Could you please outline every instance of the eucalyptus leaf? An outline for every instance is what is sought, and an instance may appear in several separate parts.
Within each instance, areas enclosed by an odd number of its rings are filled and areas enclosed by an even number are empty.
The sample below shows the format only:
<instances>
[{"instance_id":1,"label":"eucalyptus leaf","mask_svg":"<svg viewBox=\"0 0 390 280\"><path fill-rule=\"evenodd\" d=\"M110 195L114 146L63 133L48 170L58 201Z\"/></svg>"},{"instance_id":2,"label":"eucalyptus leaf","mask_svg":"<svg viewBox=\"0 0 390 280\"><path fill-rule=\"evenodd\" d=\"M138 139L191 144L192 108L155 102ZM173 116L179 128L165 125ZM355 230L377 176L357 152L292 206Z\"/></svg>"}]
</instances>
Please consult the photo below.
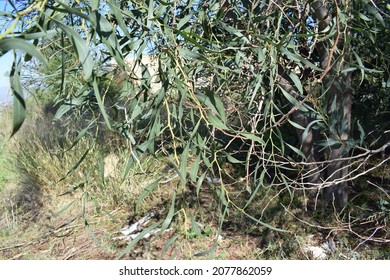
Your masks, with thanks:
<instances>
[{"instance_id":1,"label":"eucalyptus leaf","mask_svg":"<svg viewBox=\"0 0 390 280\"><path fill-rule=\"evenodd\" d=\"M72 42L77 52L80 61L83 66L83 69L84 79L88 81L92 77L93 67L93 60L88 46L80 35L75 31L71 28L55 20L53 20L59 27L61 29L64 31Z\"/></svg>"},{"instance_id":2,"label":"eucalyptus leaf","mask_svg":"<svg viewBox=\"0 0 390 280\"><path fill-rule=\"evenodd\" d=\"M25 119L26 115L26 106L23 89L20 79L21 79L20 73L21 69L21 61L16 62L14 61L11 71L10 76L10 84L13 96L13 123L11 137L15 135L15 134L21 127Z\"/></svg>"},{"instance_id":3,"label":"eucalyptus leaf","mask_svg":"<svg viewBox=\"0 0 390 280\"><path fill-rule=\"evenodd\" d=\"M48 66L48 62L46 58L44 56L34 45L27 41L23 39L19 38L5 38L0 40L0 49L2 53L2 55L9 51L10 50L20 50L27 53L28 54L37 58L43 63L47 66Z\"/></svg>"}]
</instances>

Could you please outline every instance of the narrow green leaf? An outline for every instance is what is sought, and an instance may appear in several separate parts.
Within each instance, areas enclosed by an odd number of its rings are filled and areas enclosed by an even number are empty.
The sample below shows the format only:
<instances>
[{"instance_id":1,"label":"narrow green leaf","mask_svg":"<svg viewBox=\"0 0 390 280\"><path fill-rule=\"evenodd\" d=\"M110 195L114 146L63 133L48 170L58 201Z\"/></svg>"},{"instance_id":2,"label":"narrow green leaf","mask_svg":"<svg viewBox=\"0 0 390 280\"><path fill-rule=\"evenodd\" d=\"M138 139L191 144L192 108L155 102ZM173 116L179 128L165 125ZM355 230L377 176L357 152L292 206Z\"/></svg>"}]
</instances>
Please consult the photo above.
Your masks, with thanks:
<instances>
[{"instance_id":1,"label":"narrow green leaf","mask_svg":"<svg viewBox=\"0 0 390 280\"><path fill-rule=\"evenodd\" d=\"M242 40L246 43L249 43L249 41L247 37L239 30L221 21L220 23L223 28L230 33L234 35Z\"/></svg>"},{"instance_id":2,"label":"narrow green leaf","mask_svg":"<svg viewBox=\"0 0 390 280\"><path fill-rule=\"evenodd\" d=\"M229 129L224 122L221 121L218 117L211 113L209 113L208 116L208 121L215 127L219 129L225 130L229 130Z\"/></svg>"},{"instance_id":3,"label":"narrow green leaf","mask_svg":"<svg viewBox=\"0 0 390 280\"><path fill-rule=\"evenodd\" d=\"M359 119L357 122L358 128L360 135L360 139L359 144L362 145L364 141L365 135L366 135L364 130L361 124L360 123Z\"/></svg>"},{"instance_id":4,"label":"narrow green leaf","mask_svg":"<svg viewBox=\"0 0 390 280\"><path fill-rule=\"evenodd\" d=\"M230 154L226 153L226 157L228 161L234 164L241 164L245 162L238 160L232 156Z\"/></svg>"},{"instance_id":5,"label":"narrow green leaf","mask_svg":"<svg viewBox=\"0 0 390 280\"><path fill-rule=\"evenodd\" d=\"M53 119L56 120L58 120L65 114L73 108L73 106L68 104L64 104L60 106L57 111Z\"/></svg>"},{"instance_id":6,"label":"narrow green leaf","mask_svg":"<svg viewBox=\"0 0 390 280\"><path fill-rule=\"evenodd\" d=\"M278 85L278 86L281 90L283 94L290 103L295 106L301 111L303 112L307 112L308 110L303 104L299 104L301 103L296 99L282 87Z\"/></svg>"},{"instance_id":7,"label":"narrow green leaf","mask_svg":"<svg viewBox=\"0 0 390 280\"><path fill-rule=\"evenodd\" d=\"M185 17L180 20L177 26L177 29L180 30L181 30L183 26L187 23L188 23L188 21L194 16L192 13L185 16Z\"/></svg>"},{"instance_id":8,"label":"narrow green leaf","mask_svg":"<svg viewBox=\"0 0 390 280\"><path fill-rule=\"evenodd\" d=\"M250 219L263 226L273 231L281 232L285 233L289 233L289 231L287 230L280 229L270 225L270 224L264 222L259 219L257 219L250 215L244 211L242 213Z\"/></svg>"},{"instance_id":9,"label":"narrow green leaf","mask_svg":"<svg viewBox=\"0 0 390 280\"><path fill-rule=\"evenodd\" d=\"M92 9L92 11L94 11L98 10L98 9L100 5L100 0L90 0L90 5Z\"/></svg>"},{"instance_id":10,"label":"narrow green leaf","mask_svg":"<svg viewBox=\"0 0 390 280\"><path fill-rule=\"evenodd\" d=\"M40 32L24 33L17 37L25 41L34 40L44 38L49 38L53 37L58 34L59 31L54 29L52 30L45 30Z\"/></svg>"},{"instance_id":11,"label":"narrow green leaf","mask_svg":"<svg viewBox=\"0 0 390 280\"><path fill-rule=\"evenodd\" d=\"M67 173L65 176L58 181L59 182L63 181L65 178L71 174L72 174L76 171L79 166L84 160L90 151L92 147L89 147L83 154L81 157Z\"/></svg>"},{"instance_id":12,"label":"narrow green leaf","mask_svg":"<svg viewBox=\"0 0 390 280\"><path fill-rule=\"evenodd\" d=\"M180 55L184 57L185 58L189 59L193 59L205 62L206 63L210 63L210 62L207 57L202 54L198 52L195 52L185 48L179 47L179 51Z\"/></svg>"},{"instance_id":13,"label":"narrow green leaf","mask_svg":"<svg viewBox=\"0 0 390 280\"><path fill-rule=\"evenodd\" d=\"M125 169L123 171L121 178L121 183L123 183L126 179L130 171L134 164L135 160L133 157L133 155L131 155L128 159L126 163Z\"/></svg>"},{"instance_id":14,"label":"narrow green leaf","mask_svg":"<svg viewBox=\"0 0 390 280\"><path fill-rule=\"evenodd\" d=\"M140 45L144 43L144 39L138 39L130 43L125 47L128 47L129 49L129 51L138 50L140 46Z\"/></svg>"},{"instance_id":15,"label":"narrow green leaf","mask_svg":"<svg viewBox=\"0 0 390 280\"><path fill-rule=\"evenodd\" d=\"M214 185L213 189L217 195L221 204L227 208L228 208L229 203L226 196L226 189L224 187L218 188L217 189ZM209 185L213 185L213 183L209 182Z\"/></svg>"},{"instance_id":16,"label":"narrow green leaf","mask_svg":"<svg viewBox=\"0 0 390 280\"><path fill-rule=\"evenodd\" d=\"M256 181L256 187L251 194L250 198L247 201L243 209L245 209L251 204L253 200L256 196L257 193L261 187L264 187L264 179L267 172L267 170L263 168L259 178ZM256 172L259 168L259 164L257 164Z\"/></svg>"},{"instance_id":17,"label":"narrow green leaf","mask_svg":"<svg viewBox=\"0 0 390 280\"><path fill-rule=\"evenodd\" d=\"M281 48L281 53L285 55L290 59L297 62L300 62L307 66L311 69L321 72L324 70L315 65L311 62L299 55L295 53L290 52L287 48Z\"/></svg>"},{"instance_id":18,"label":"narrow green leaf","mask_svg":"<svg viewBox=\"0 0 390 280\"><path fill-rule=\"evenodd\" d=\"M148 12L147 21L147 28L150 29L151 29L152 21L154 17L154 0L149 0Z\"/></svg>"},{"instance_id":19,"label":"narrow green leaf","mask_svg":"<svg viewBox=\"0 0 390 280\"><path fill-rule=\"evenodd\" d=\"M200 126L201 122L201 119L199 119L197 123L193 129L190 136L190 139L192 139L199 135L198 130Z\"/></svg>"},{"instance_id":20,"label":"narrow green leaf","mask_svg":"<svg viewBox=\"0 0 390 280\"><path fill-rule=\"evenodd\" d=\"M179 174L181 179L181 183L184 190L185 187L187 174L187 165L189 153L189 144L187 144L181 156L180 166L179 169Z\"/></svg>"},{"instance_id":21,"label":"narrow green leaf","mask_svg":"<svg viewBox=\"0 0 390 280\"><path fill-rule=\"evenodd\" d=\"M212 44L213 42L196 34L193 32L186 32L182 30L174 29L173 30L174 32L181 36L187 41L194 45L198 49L208 53L220 53L218 50L210 49L204 46L207 45ZM199 42L204 43L206 44L200 44Z\"/></svg>"},{"instance_id":22,"label":"narrow green leaf","mask_svg":"<svg viewBox=\"0 0 390 280\"><path fill-rule=\"evenodd\" d=\"M336 112L339 108L337 106L337 96L335 96L332 101L330 108L331 113L332 112Z\"/></svg>"},{"instance_id":23,"label":"narrow green leaf","mask_svg":"<svg viewBox=\"0 0 390 280\"><path fill-rule=\"evenodd\" d=\"M301 94L303 95L303 87L299 77L294 72L290 72L289 75L292 80L294 83L294 84L300 93Z\"/></svg>"},{"instance_id":24,"label":"narrow green leaf","mask_svg":"<svg viewBox=\"0 0 390 280\"><path fill-rule=\"evenodd\" d=\"M386 27L386 23L381 14L379 11L379 9L374 8L370 5L367 5L367 9L384 27Z\"/></svg>"},{"instance_id":25,"label":"narrow green leaf","mask_svg":"<svg viewBox=\"0 0 390 280\"><path fill-rule=\"evenodd\" d=\"M353 53L358 63L360 69L361 75L360 85L362 84L364 80L365 74L364 68L365 68L361 59L359 55L354 51L353 52Z\"/></svg>"},{"instance_id":26,"label":"narrow green leaf","mask_svg":"<svg viewBox=\"0 0 390 280\"><path fill-rule=\"evenodd\" d=\"M192 256L195 257L201 257L209 255L214 253L216 250L218 246L218 244L216 241L213 246L210 248L204 251L199 253L196 253Z\"/></svg>"},{"instance_id":27,"label":"narrow green leaf","mask_svg":"<svg viewBox=\"0 0 390 280\"><path fill-rule=\"evenodd\" d=\"M176 189L173 193L170 207L167 215L161 227L161 232L165 231L169 226L171 222L175 212L176 193Z\"/></svg>"},{"instance_id":28,"label":"narrow green leaf","mask_svg":"<svg viewBox=\"0 0 390 280\"><path fill-rule=\"evenodd\" d=\"M32 44L28 42L23 39L17 38L5 38L1 40L0 41L0 49L3 53L4 55L7 51L12 50L20 50L27 53L28 54L37 58L43 63L47 66L48 66L48 62L42 53Z\"/></svg>"},{"instance_id":29,"label":"narrow green leaf","mask_svg":"<svg viewBox=\"0 0 390 280\"><path fill-rule=\"evenodd\" d=\"M254 100L257 98L257 93L260 88L261 88L263 81L263 74L259 73L256 78L256 84L253 90L251 90L251 97L250 101L248 105L248 108L251 108ZM263 67L265 67L264 65Z\"/></svg>"},{"instance_id":30,"label":"narrow green leaf","mask_svg":"<svg viewBox=\"0 0 390 280\"><path fill-rule=\"evenodd\" d=\"M299 156L305 159L306 157L303 153L302 151L295 147L287 143L285 143L289 148Z\"/></svg>"},{"instance_id":31,"label":"narrow green leaf","mask_svg":"<svg viewBox=\"0 0 390 280\"><path fill-rule=\"evenodd\" d=\"M132 36L131 36L125 23L125 21L122 15L122 11L118 5L115 0L109 0L107 2L110 7L110 8L117 20L117 22L119 26L121 29L129 39L132 39Z\"/></svg>"},{"instance_id":32,"label":"narrow green leaf","mask_svg":"<svg viewBox=\"0 0 390 280\"><path fill-rule=\"evenodd\" d=\"M111 55L116 61L119 66L125 69L127 65L124 59L120 45L112 25L111 24L104 15L100 14L97 10L93 13L89 14L89 18L88 18L93 25L97 33L100 37L102 41L107 47Z\"/></svg>"},{"instance_id":33,"label":"narrow green leaf","mask_svg":"<svg viewBox=\"0 0 390 280\"><path fill-rule=\"evenodd\" d=\"M96 78L96 76L93 81L93 87L94 91L93 91L98 103L98 105L102 114L104 119L107 126L110 130L112 129L111 126L108 114L107 114L103 101L101 94L100 96L100 91Z\"/></svg>"},{"instance_id":34,"label":"narrow green leaf","mask_svg":"<svg viewBox=\"0 0 390 280\"><path fill-rule=\"evenodd\" d=\"M360 18L365 21L370 21L372 20L365 15L360 12L359 13L359 18Z\"/></svg>"},{"instance_id":35,"label":"narrow green leaf","mask_svg":"<svg viewBox=\"0 0 390 280\"><path fill-rule=\"evenodd\" d=\"M201 230L200 229L196 221L195 222L195 218L192 214L191 217L191 231L197 235L198 237L202 236Z\"/></svg>"},{"instance_id":36,"label":"narrow green leaf","mask_svg":"<svg viewBox=\"0 0 390 280\"><path fill-rule=\"evenodd\" d=\"M289 119L288 118L288 122L293 126L298 129L302 130L306 130L304 129L306 128L297 123Z\"/></svg>"},{"instance_id":37,"label":"narrow green leaf","mask_svg":"<svg viewBox=\"0 0 390 280\"><path fill-rule=\"evenodd\" d=\"M146 235L154 230L159 226L161 225L161 221L150 226L137 235L137 237L132 240L126 247L118 256L118 259L120 259L124 256L129 253L132 248Z\"/></svg>"},{"instance_id":38,"label":"narrow green leaf","mask_svg":"<svg viewBox=\"0 0 390 280\"><path fill-rule=\"evenodd\" d=\"M57 11L63 14L65 9L65 12L71 14L73 14L79 17L88 21L89 19L87 15L83 13L78 9L73 8L67 5L66 4L67 1L69 4L69 1L59 0L55 0L55 2L56 2L62 6L63 7L53 6L48 5L52 10Z\"/></svg>"},{"instance_id":39,"label":"narrow green leaf","mask_svg":"<svg viewBox=\"0 0 390 280\"><path fill-rule=\"evenodd\" d=\"M214 114L218 114L219 116L223 121L225 124L226 120L225 109L223 103L218 95L214 92L209 91L205 94L199 93L196 96L200 102L206 106L210 109L211 109Z\"/></svg>"},{"instance_id":40,"label":"narrow green leaf","mask_svg":"<svg viewBox=\"0 0 390 280\"><path fill-rule=\"evenodd\" d=\"M84 138L84 137L90 129L94 123L92 122L90 122L87 127L80 131L76 137L73 141L70 147L65 150L65 152L71 150L80 140Z\"/></svg>"},{"instance_id":41,"label":"narrow green leaf","mask_svg":"<svg viewBox=\"0 0 390 280\"><path fill-rule=\"evenodd\" d=\"M85 182L83 182L78 184L77 184L69 189L63 193L62 193L57 196L63 196L69 194L74 193L77 189L82 188L85 186Z\"/></svg>"},{"instance_id":42,"label":"narrow green leaf","mask_svg":"<svg viewBox=\"0 0 390 280\"><path fill-rule=\"evenodd\" d=\"M207 94L209 97L210 102L213 104L216 110L224 123L226 123L225 107L221 99L218 94L214 93L209 91Z\"/></svg>"},{"instance_id":43,"label":"narrow green leaf","mask_svg":"<svg viewBox=\"0 0 390 280\"><path fill-rule=\"evenodd\" d=\"M91 55L89 49L88 45L87 45L79 34L71 28L55 20L53 20L59 28L61 28L67 35L73 44L75 48L83 68L84 79L88 81L91 78L93 70L93 60Z\"/></svg>"},{"instance_id":44,"label":"narrow green leaf","mask_svg":"<svg viewBox=\"0 0 390 280\"><path fill-rule=\"evenodd\" d=\"M92 238L93 239L95 244L96 244L96 246L100 247L100 243L90 226L85 216L84 219L84 224L89 234Z\"/></svg>"},{"instance_id":45,"label":"narrow green leaf","mask_svg":"<svg viewBox=\"0 0 390 280\"><path fill-rule=\"evenodd\" d=\"M242 136L243 136L248 139L252 140L261 144L261 145L265 145L265 144L264 140L252 133L246 132L242 132L238 133Z\"/></svg>"},{"instance_id":46,"label":"narrow green leaf","mask_svg":"<svg viewBox=\"0 0 390 280\"><path fill-rule=\"evenodd\" d=\"M202 184L203 184L206 174L207 176L207 171L203 173L199 178L197 182L196 188L196 192L198 199L199 197L199 196Z\"/></svg>"},{"instance_id":47,"label":"narrow green leaf","mask_svg":"<svg viewBox=\"0 0 390 280\"><path fill-rule=\"evenodd\" d=\"M306 128L304 128L304 131L302 135L302 141L305 142L309 132L314 124L319 123L322 121L320 120L314 120L308 124Z\"/></svg>"},{"instance_id":48,"label":"narrow green leaf","mask_svg":"<svg viewBox=\"0 0 390 280\"><path fill-rule=\"evenodd\" d=\"M149 184L141 194L138 199L136 205L136 212L138 212L142 202L155 188L159 185L160 179L156 179L156 180Z\"/></svg>"},{"instance_id":49,"label":"narrow green leaf","mask_svg":"<svg viewBox=\"0 0 390 280\"><path fill-rule=\"evenodd\" d=\"M342 144L341 142L331 138L327 138L328 139L320 141L316 144L323 147L326 148L339 149Z\"/></svg>"},{"instance_id":50,"label":"narrow green leaf","mask_svg":"<svg viewBox=\"0 0 390 280\"><path fill-rule=\"evenodd\" d=\"M11 90L13 94L13 126L12 130L11 137L15 135L15 133L19 130L23 123L25 119L26 113L26 107L23 90L20 79L21 61L13 62L11 71L10 76L10 82Z\"/></svg>"},{"instance_id":51,"label":"narrow green leaf","mask_svg":"<svg viewBox=\"0 0 390 280\"><path fill-rule=\"evenodd\" d=\"M69 209L76 201L77 200L74 200L72 201L64 206L65 207L62 207L59 211L55 212L53 216L56 217L60 216L63 213ZM71 220L73 221L79 217L76 217ZM70 222L66 223L68 224L72 223Z\"/></svg>"},{"instance_id":52,"label":"narrow green leaf","mask_svg":"<svg viewBox=\"0 0 390 280\"><path fill-rule=\"evenodd\" d=\"M164 246L161 253L161 259L163 259L164 255L171 246L173 246L174 242L176 241L179 236L177 235L174 236L167 241Z\"/></svg>"},{"instance_id":53,"label":"narrow green leaf","mask_svg":"<svg viewBox=\"0 0 390 280\"><path fill-rule=\"evenodd\" d=\"M198 172L200 165L200 155L198 155L193 163L189 174L190 176L191 181L194 182L195 182L197 178Z\"/></svg>"},{"instance_id":54,"label":"narrow green leaf","mask_svg":"<svg viewBox=\"0 0 390 280\"><path fill-rule=\"evenodd\" d=\"M349 68L344 68L341 72L341 73L345 73L352 72L358 69L357 67L347 67Z\"/></svg>"}]
</instances>

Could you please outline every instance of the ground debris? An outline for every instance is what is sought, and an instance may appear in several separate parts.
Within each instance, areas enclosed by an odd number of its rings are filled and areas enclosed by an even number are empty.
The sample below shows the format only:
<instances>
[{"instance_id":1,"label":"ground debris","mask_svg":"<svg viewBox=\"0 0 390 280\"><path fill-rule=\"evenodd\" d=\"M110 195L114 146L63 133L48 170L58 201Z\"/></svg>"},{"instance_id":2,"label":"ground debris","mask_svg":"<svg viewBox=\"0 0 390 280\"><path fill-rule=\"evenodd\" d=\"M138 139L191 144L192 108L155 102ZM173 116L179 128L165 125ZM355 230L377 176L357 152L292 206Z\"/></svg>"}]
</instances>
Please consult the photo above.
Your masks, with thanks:
<instances>
[{"instance_id":1,"label":"ground debris","mask_svg":"<svg viewBox=\"0 0 390 280\"><path fill-rule=\"evenodd\" d=\"M122 235L123 236L118 236L113 238L113 240L124 240L126 241L133 240L139 236L139 235L145 228L150 222L153 217L157 216L157 213L153 212L150 212L146 214L146 215L136 222L129 225L123 228L117 232L115 233L121 233ZM155 234L161 231L161 230L162 229L159 228L152 230L144 235L141 239L146 239Z\"/></svg>"}]
</instances>

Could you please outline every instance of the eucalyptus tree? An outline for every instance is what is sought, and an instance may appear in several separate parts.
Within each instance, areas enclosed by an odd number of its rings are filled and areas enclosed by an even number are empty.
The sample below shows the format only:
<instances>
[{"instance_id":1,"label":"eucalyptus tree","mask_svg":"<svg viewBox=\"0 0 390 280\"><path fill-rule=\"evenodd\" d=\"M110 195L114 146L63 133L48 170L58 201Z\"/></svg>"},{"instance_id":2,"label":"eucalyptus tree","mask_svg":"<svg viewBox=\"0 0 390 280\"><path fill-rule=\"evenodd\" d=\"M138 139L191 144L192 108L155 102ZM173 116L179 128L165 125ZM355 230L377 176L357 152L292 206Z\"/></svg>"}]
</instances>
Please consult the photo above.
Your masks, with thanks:
<instances>
[{"instance_id":1,"label":"eucalyptus tree","mask_svg":"<svg viewBox=\"0 0 390 280\"><path fill-rule=\"evenodd\" d=\"M282 189L313 190L318 193L324 191L325 200L342 209L348 203L348 182L360 174L356 169L350 171L351 159L357 161L363 156L350 157L351 150L364 143L352 138L351 127L354 122L351 109L354 94L362 81L369 82L367 75L376 72L384 79L388 78L388 55L376 47L382 32L389 32L389 8L385 1L316 0L312 1L237 0L198 0L82 1L43 0L39 1L19 1L25 4L18 7L9 2L11 8L1 15L8 22L0 38L1 53L15 49L15 60L11 77L14 97L14 134L23 123L25 106L19 80L23 60L38 59L44 66L48 59L40 49L48 45L55 38L67 38L80 62L70 70L64 62L57 70L61 79L58 118L73 108L82 107L92 96L107 128L118 130L130 140L131 146L128 168L140 161L144 153L167 153L180 178L180 186L184 188L189 181L200 191L203 183L208 177L218 177L221 187L216 189L225 208L233 205L224 185L232 177L223 167L224 161L245 166L245 186L250 194L247 205L240 209L245 211L260 189L267 185ZM100 82L108 76L96 66L114 62L122 72L120 81L127 86L117 95L122 101L121 106L107 100L105 91L100 88ZM64 93L66 77L70 72L79 74L84 85L77 91ZM157 66L151 71L141 59L147 55L152 56ZM364 149L363 157L383 150L384 146L374 150ZM363 44L368 41L372 49L368 54ZM110 114L111 110L124 112L114 117ZM158 185L158 180L148 188L147 193ZM365 65L371 59L376 60L376 65ZM160 85L157 90L152 90L157 79ZM274 228L247 214L262 225ZM364 130L360 127L360 138L364 139ZM125 63L130 56L133 64ZM68 46L62 45L63 50L68 51ZM66 55L62 50L58 55Z\"/></svg>"}]
</instances>

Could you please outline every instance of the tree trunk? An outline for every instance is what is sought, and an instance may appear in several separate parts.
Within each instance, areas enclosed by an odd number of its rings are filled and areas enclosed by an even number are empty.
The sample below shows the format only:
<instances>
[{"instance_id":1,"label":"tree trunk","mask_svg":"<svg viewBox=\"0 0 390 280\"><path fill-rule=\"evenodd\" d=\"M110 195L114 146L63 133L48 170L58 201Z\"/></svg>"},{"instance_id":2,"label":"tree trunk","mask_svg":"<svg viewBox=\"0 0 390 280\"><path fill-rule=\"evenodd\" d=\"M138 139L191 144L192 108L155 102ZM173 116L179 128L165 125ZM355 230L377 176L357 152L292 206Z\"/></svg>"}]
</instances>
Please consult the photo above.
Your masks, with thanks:
<instances>
[{"instance_id":1,"label":"tree trunk","mask_svg":"<svg viewBox=\"0 0 390 280\"><path fill-rule=\"evenodd\" d=\"M330 44L325 41L316 45L319 54L321 66L324 70L323 79L323 87L326 92L329 131L326 138L332 140L332 144L337 141L337 145L329 145L327 152L327 158L330 162L326 169L326 176L324 193L326 201L332 203L339 209L345 207L348 201L348 187L346 179L349 172L347 161L342 159L348 154L348 148L346 142L349 138L351 123L351 112L352 98L351 83L352 81L351 72L340 74L346 68L346 64L350 58L349 51L345 45L345 37L341 33L337 10L335 6L332 10L336 12L332 15L327 7L327 1L316 1L311 4L318 21L318 33L324 32L334 21L337 29L333 44ZM348 30L343 30L345 35ZM345 1L341 4L345 7ZM337 8L344 8L340 6Z\"/></svg>"},{"instance_id":2,"label":"tree trunk","mask_svg":"<svg viewBox=\"0 0 390 280\"><path fill-rule=\"evenodd\" d=\"M306 158L306 163L308 163L302 175L304 183L311 187L321 184L323 176L319 162L321 161L321 155L316 146L315 143L319 141L321 138L320 132L311 126L305 135L303 130L299 129L294 130L299 141L300 149ZM278 70L278 84L286 91L299 101L302 101L302 97L298 92L293 82L282 66L279 65ZM305 112L297 110L292 113L292 118L294 122L305 128L307 128L316 118L311 111Z\"/></svg>"},{"instance_id":3,"label":"tree trunk","mask_svg":"<svg viewBox=\"0 0 390 280\"><path fill-rule=\"evenodd\" d=\"M330 162L326 169L327 181L329 184L324 188L325 199L329 202L334 203L336 207L343 208L348 203L348 189L347 178L349 171L347 160L343 160L348 154L349 149L346 143L349 137L351 125L351 116L352 94L350 89L351 79L351 74L350 72L338 78L338 82L334 80L329 90L328 109L328 114L331 127L328 137L340 143L339 145L329 147L328 154L328 159Z\"/></svg>"}]
</instances>

